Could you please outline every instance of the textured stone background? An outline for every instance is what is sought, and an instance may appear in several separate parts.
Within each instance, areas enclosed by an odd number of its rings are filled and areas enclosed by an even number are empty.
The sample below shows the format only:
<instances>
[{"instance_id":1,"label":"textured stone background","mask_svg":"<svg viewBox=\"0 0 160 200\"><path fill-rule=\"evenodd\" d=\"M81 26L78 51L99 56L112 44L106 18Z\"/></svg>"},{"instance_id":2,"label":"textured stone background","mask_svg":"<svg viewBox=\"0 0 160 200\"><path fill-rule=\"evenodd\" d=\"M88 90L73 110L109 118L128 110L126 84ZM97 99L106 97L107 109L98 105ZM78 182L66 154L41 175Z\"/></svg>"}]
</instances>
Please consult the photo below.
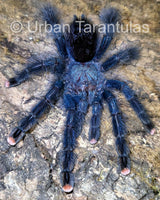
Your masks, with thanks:
<instances>
[{"instance_id":1,"label":"textured stone background","mask_svg":"<svg viewBox=\"0 0 160 200\"><path fill-rule=\"evenodd\" d=\"M137 93L141 101L145 106L157 129L156 135L152 136L146 133L142 125L122 95L116 92L127 125L128 133L127 139L131 152L131 159L132 163L131 174L125 178L117 173L117 155L114 146L114 138L112 131L111 119L108 110L107 105L104 105L104 109L101 128L101 137L99 141L95 146L91 146L87 140L88 136L89 122L91 115L90 111L86 118L86 122L81 135L78 140L79 145L76 151L78 158L75 168L76 183L73 194L66 194L62 192L59 179L59 174L60 170L56 159L61 146L66 114L61 99L57 105L46 117L42 118L39 124L16 147L9 147L6 140L7 135L17 123L31 108L36 103L38 98L43 96L53 77L49 74L33 77L33 79L15 88L7 89L3 86L6 79L12 76L19 70L23 68L27 58L32 54L41 54L44 52L50 52L56 55L56 49L51 38L47 38L43 32L30 33L27 29L27 21L34 23L37 18L37 12L41 1L35 0L29 0L25 1L21 0L0 0L0 98L0 199L3 200L53 200L62 200L66 199L79 200L155 200L160 199L160 141L159 137L160 123L160 106L159 102L160 94L160 83L159 52L160 48L159 27L159 17L158 13L160 6L160 0L122 0L116 1L98 0L93 1L85 0L57 0L53 2L61 11L65 23L72 19L73 14L78 14L85 13L95 21L99 20L96 15L100 9L108 5L108 4L120 9L123 23L126 24L131 20L133 24L149 24L150 29L149 33L136 34L134 33L119 33L106 53L106 57L112 53L114 48L124 47L128 43L132 41L139 44L142 48L141 57L138 61L127 66L122 66L106 73L106 77L113 78L122 79L129 83ZM20 21L24 26L22 32L16 34L10 30L10 24L14 21Z\"/></svg>"}]
</instances>

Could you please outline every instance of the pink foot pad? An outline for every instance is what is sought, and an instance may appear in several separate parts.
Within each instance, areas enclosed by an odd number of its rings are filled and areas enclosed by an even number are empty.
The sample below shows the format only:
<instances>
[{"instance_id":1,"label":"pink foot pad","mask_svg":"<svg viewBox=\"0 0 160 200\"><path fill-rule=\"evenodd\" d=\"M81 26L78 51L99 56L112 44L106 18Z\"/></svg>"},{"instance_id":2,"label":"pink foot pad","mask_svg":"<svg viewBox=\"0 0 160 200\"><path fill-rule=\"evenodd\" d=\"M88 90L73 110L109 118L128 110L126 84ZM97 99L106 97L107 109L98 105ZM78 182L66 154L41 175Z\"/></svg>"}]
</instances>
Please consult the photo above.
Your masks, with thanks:
<instances>
[{"instance_id":1,"label":"pink foot pad","mask_svg":"<svg viewBox=\"0 0 160 200\"><path fill-rule=\"evenodd\" d=\"M16 144L15 139L12 137L8 137L7 140L8 143L13 146Z\"/></svg>"},{"instance_id":2,"label":"pink foot pad","mask_svg":"<svg viewBox=\"0 0 160 200\"><path fill-rule=\"evenodd\" d=\"M122 175L128 175L130 173L130 169L126 168L124 168L121 172Z\"/></svg>"},{"instance_id":3,"label":"pink foot pad","mask_svg":"<svg viewBox=\"0 0 160 200\"><path fill-rule=\"evenodd\" d=\"M93 139L90 140L90 144L92 144L93 145L97 143L97 140L93 138Z\"/></svg>"},{"instance_id":4,"label":"pink foot pad","mask_svg":"<svg viewBox=\"0 0 160 200\"><path fill-rule=\"evenodd\" d=\"M150 133L152 135L154 135L155 131L156 131L155 128L153 128Z\"/></svg>"},{"instance_id":5,"label":"pink foot pad","mask_svg":"<svg viewBox=\"0 0 160 200\"><path fill-rule=\"evenodd\" d=\"M10 87L10 82L8 81L5 82L5 87L8 87L6 88Z\"/></svg>"},{"instance_id":6,"label":"pink foot pad","mask_svg":"<svg viewBox=\"0 0 160 200\"><path fill-rule=\"evenodd\" d=\"M64 186L63 187L63 191L67 193L71 192L73 189L73 187L71 185L67 184Z\"/></svg>"}]
</instances>

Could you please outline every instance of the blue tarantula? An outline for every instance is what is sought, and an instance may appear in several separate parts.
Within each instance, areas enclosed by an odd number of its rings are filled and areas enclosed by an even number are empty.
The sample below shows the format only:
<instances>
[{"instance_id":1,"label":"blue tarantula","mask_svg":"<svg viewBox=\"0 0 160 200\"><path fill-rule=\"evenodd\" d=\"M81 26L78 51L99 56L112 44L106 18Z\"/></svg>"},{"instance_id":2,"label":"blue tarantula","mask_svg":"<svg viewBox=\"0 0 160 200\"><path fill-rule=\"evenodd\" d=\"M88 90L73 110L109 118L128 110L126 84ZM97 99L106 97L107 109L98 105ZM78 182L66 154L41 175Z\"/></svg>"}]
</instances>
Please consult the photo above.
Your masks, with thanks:
<instances>
[{"instance_id":1,"label":"blue tarantula","mask_svg":"<svg viewBox=\"0 0 160 200\"><path fill-rule=\"evenodd\" d=\"M105 101L108 103L110 113L112 117L113 129L116 140L116 147L118 155L118 162L121 170L121 174L126 175L130 173L130 166L129 149L126 143L125 136L127 132L123 118L115 97L111 91L115 89L124 93L126 98L142 122L152 135L155 131L154 126L141 103L139 101L133 90L124 82L117 80L109 80L105 78L104 73L119 64L126 64L139 57L139 50L135 47L130 47L124 50L119 51L117 54L112 56L102 63L99 62L112 40L114 35L114 28L120 19L120 15L118 10L113 8L105 9L100 13L100 19L106 26L106 34L103 34L102 38L99 37L98 32L93 30L94 27L92 22L83 15L78 19L75 15L73 20L70 24L70 31L56 33L53 27L53 36L59 53L59 57L52 56L48 59L44 60L40 60L27 64L27 67L16 76L6 81L6 87L14 87L29 79L30 75L47 71L53 72L57 75L57 79L52 85L50 89L42 100L31 110L30 114L20 121L17 127L9 134L8 141L9 145L16 145L35 124L47 109L53 107L61 95L63 94L63 102L68 113L66 123L66 127L64 133L62 154L61 155L61 173L60 177L63 191L70 192L73 190L74 182L74 176L72 172L74 168L76 157L74 150L77 144L76 140L81 133L83 122L89 106L92 106L92 115L89 134L89 140L91 144L95 144L98 140L100 136L100 121L102 110L102 102ZM53 26L60 23L59 15L54 7L47 5L42 9L41 13L45 21ZM92 30L86 33L85 28L88 23ZM81 32L79 29L79 25L78 21L81 21Z\"/></svg>"}]
</instances>

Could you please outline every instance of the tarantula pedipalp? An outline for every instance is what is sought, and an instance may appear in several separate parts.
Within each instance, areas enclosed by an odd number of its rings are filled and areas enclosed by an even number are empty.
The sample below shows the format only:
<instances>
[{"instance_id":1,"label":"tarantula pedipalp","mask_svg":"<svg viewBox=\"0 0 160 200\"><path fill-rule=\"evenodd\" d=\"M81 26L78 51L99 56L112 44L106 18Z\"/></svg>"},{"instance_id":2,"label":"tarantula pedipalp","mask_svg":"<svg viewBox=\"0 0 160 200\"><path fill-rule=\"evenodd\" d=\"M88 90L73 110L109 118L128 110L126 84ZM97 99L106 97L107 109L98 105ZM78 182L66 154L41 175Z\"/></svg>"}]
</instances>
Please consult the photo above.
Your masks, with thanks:
<instances>
[{"instance_id":1,"label":"tarantula pedipalp","mask_svg":"<svg viewBox=\"0 0 160 200\"><path fill-rule=\"evenodd\" d=\"M115 97L110 90L115 89L123 92L126 98L142 122L150 132L150 133L154 135L155 129L144 108L137 98L133 90L124 82L117 80L109 80L105 78L104 73L120 63L127 63L132 60L138 58L139 54L138 48L132 47L120 51L101 64L99 61L112 41L114 34L114 26L120 18L119 12L113 8L108 9L104 9L100 14L100 19L106 26L106 34L100 39L97 31L93 31L93 24L83 14L80 19L75 16L73 21L70 25L70 30L64 36L64 33L55 33L53 28L53 35L59 54L58 58L51 56L50 59L28 63L27 67L16 76L6 81L6 87L11 87L16 86L27 80L31 74L34 74L38 72L49 71L54 72L58 78L53 84L43 99L31 110L30 114L20 121L17 127L9 134L8 141L9 145L16 145L35 124L45 111L47 109L52 107L57 101L62 94L65 107L68 112L66 124L66 128L64 132L63 147L61 157L61 182L63 191L70 192L73 190L74 182L74 177L73 172L76 157L74 151L77 144L76 140L81 131L85 116L89 106L92 106L92 115L89 134L89 139L91 144L95 144L98 140L100 136L100 121L103 101L107 101L112 118L113 129L116 140L117 151L119 159L119 163L121 170L121 174L126 175L130 173L130 165L129 150L125 141L126 129L122 116ZM53 6L47 5L42 9L41 13L45 21L53 26L57 23L59 23L59 18L57 12ZM92 31L86 33L85 27L88 23L92 27ZM79 23L76 22L81 20L81 32L79 29ZM113 24L112 28L107 29L109 24Z\"/></svg>"}]
</instances>

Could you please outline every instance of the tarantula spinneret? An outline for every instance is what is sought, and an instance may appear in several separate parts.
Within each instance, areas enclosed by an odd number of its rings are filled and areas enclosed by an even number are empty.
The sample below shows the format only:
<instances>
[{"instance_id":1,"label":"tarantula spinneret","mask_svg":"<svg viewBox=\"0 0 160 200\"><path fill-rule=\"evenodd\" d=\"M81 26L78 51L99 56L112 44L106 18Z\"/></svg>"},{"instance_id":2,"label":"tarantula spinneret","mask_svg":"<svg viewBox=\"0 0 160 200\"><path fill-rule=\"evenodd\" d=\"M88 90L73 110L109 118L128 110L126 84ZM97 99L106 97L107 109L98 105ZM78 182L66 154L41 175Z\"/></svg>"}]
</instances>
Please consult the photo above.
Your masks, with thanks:
<instances>
[{"instance_id":1,"label":"tarantula spinneret","mask_svg":"<svg viewBox=\"0 0 160 200\"><path fill-rule=\"evenodd\" d=\"M112 92L115 89L123 93L130 104L142 122L151 134L154 134L155 130L153 125L146 112L143 106L139 101L133 90L123 81L106 79L103 73L120 64L126 64L139 57L139 50L135 47L130 47L115 54L102 63L99 62L112 40L114 35L114 28L116 24L120 19L119 11L113 8L101 10L100 19L106 26L106 32L101 39L97 31L93 31L93 23L83 15L79 19L75 16L70 25L70 31L58 33L53 30L53 36L59 53L59 57L52 56L48 59L44 60L40 60L27 64L27 67L17 75L6 82L6 87L14 87L26 81L31 75L39 72L48 71L54 72L57 77L57 79L52 85L50 89L42 100L38 104L34 106L29 115L22 119L9 135L8 140L9 145L16 145L37 122L37 121L47 109L52 107L63 93L63 101L68 114L66 122L66 127L64 133L62 154L61 155L61 173L60 177L63 191L68 192L72 192L74 185L74 176L72 172L74 168L76 156L75 155L74 150L77 144L76 140L81 132L83 123L89 106L92 106L92 115L89 134L89 140L92 145L96 143L100 137L100 121L102 109L102 103L107 101L112 118L113 130L116 140L116 147L118 155L119 165L121 169L121 174L126 175L130 173L130 165L129 150L125 138L126 133L127 133L124 121L116 99ZM55 24L60 23L59 15L54 7L48 4L41 10L42 18L54 27ZM85 28L86 24L90 24L91 31L86 33ZM76 22L81 20L81 31L79 31L79 23ZM107 26L111 24L113 26Z\"/></svg>"}]
</instances>

